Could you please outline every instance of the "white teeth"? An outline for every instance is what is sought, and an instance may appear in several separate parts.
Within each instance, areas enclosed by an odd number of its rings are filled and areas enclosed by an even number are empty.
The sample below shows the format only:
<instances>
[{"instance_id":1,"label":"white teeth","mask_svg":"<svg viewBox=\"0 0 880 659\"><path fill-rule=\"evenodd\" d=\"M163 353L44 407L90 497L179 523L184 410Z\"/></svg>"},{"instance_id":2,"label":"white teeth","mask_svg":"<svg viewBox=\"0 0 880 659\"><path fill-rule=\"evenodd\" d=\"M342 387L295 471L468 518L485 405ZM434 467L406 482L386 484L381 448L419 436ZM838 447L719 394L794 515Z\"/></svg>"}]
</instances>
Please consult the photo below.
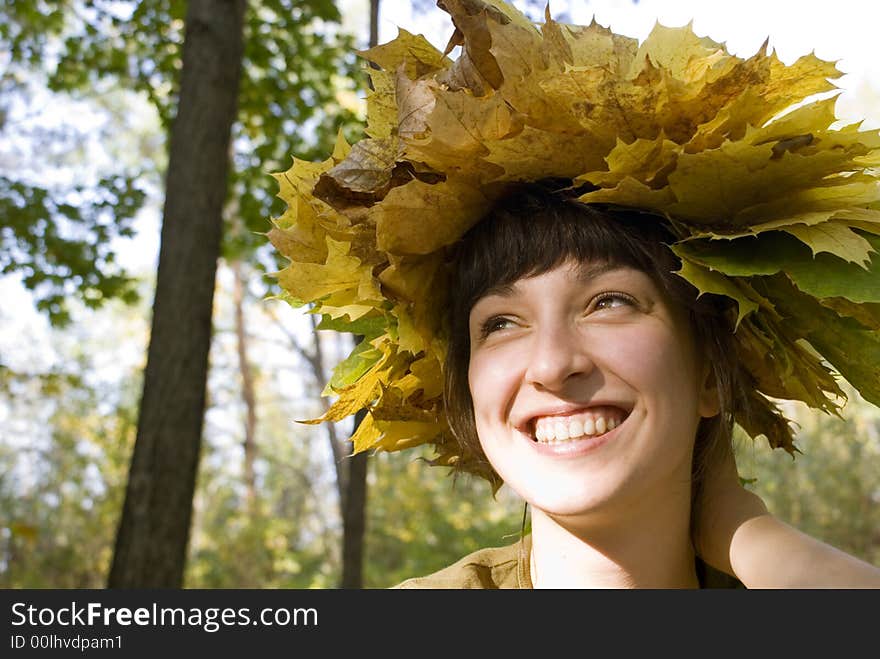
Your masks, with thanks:
<instances>
[{"instance_id":1,"label":"white teeth","mask_svg":"<svg viewBox=\"0 0 880 659\"><path fill-rule=\"evenodd\" d=\"M547 443L560 442L585 436L601 435L619 426L623 422L615 416L607 417L595 415L588 415L568 421L564 418L545 418L535 425L535 439L540 442Z\"/></svg>"},{"instance_id":2,"label":"white teeth","mask_svg":"<svg viewBox=\"0 0 880 659\"><path fill-rule=\"evenodd\" d=\"M591 417L584 420L584 427L583 431L585 435L592 435L596 433L596 430L594 421Z\"/></svg>"}]
</instances>

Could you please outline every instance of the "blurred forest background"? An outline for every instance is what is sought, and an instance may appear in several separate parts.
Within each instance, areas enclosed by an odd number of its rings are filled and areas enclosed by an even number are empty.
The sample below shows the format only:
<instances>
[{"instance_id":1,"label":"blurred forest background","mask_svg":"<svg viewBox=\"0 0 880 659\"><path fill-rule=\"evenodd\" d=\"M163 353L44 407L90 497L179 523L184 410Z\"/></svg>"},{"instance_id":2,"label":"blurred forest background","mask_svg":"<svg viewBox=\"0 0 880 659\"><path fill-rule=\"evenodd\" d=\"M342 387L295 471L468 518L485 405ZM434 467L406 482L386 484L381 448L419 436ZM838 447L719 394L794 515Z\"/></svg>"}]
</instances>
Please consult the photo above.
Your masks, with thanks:
<instances>
[{"instance_id":1,"label":"blurred forest background","mask_svg":"<svg viewBox=\"0 0 880 659\"><path fill-rule=\"evenodd\" d=\"M353 339L316 329L316 318L273 297L280 292L269 274L282 268L265 234L284 209L271 174L289 168L292 156L311 161L326 157L340 128L350 141L360 138L368 79L353 52L375 42L393 20L411 31L400 13L444 27L428 38L441 48L451 32L434 2L378 0L2 0L0 19L0 586L7 588L150 586L292 588L385 587L444 566L478 547L511 543L520 531L523 504L504 487L493 501L488 486L424 464L430 453L347 456L354 418L320 427L295 423L322 414L328 402L318 395ZM774 513L803 530L880 566L880 410L852 394L843 421L791 405L785 410L799 425L797 460L746 439L738 447L740 468ZM849 112L879 120L878 87L865 86L847 99ZM544 4L531 0L514 3L537 18ZM567 19L565 1L555 17Z\"/></svg>"}]
</instances>

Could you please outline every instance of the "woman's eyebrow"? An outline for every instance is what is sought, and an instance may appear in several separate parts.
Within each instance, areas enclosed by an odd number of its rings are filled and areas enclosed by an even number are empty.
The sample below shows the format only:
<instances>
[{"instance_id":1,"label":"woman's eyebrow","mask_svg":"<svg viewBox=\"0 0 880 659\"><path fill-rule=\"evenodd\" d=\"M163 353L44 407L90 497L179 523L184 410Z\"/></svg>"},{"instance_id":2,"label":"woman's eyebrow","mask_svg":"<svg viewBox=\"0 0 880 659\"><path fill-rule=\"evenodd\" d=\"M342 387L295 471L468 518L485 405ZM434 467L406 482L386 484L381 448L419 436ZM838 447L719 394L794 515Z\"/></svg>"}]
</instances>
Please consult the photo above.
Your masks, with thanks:
<instances>
[{"instance_id":1,"label":"woman's eyebrow","mask_svg":"<svg viewBox=\"0 0 880 659\"><path fill-rule=\"evenodd\" d=\"M577 270L577 279L581 282L585 284L591 283L593 279L595 279L610 272L620 270L630 269L630 266L608 262L602 263L595 263L588 266L579 266Z\"/></svg>"},{"instance_id":2,"label":"woman's eyebrow","mask_svg":"<svg viewBox=\"0 0 880 659\"><path fill-rule=\"evenodd\" d=\"M485 291L480 297L480 299L488 297L493 297L495 296L504 298L512 296L515 292L515 284L496 284Z\"/></svg>"},{"instance_id":3,"label":"woman's eyebrow","mask_svg":"<svg viewBox=\"0 0 880 659\"><path fill-rule=\"evenodd\" d=\"M629 266L606 262L578 266L577 271L577 277L578 281L584 284L589 284L594 279L612 271L628 269ZM487 289L480 297L481 299L494 296L505 298L513 296L516 292L516 281L513 282L497 284Z\"/></svg>"}]
</instances>

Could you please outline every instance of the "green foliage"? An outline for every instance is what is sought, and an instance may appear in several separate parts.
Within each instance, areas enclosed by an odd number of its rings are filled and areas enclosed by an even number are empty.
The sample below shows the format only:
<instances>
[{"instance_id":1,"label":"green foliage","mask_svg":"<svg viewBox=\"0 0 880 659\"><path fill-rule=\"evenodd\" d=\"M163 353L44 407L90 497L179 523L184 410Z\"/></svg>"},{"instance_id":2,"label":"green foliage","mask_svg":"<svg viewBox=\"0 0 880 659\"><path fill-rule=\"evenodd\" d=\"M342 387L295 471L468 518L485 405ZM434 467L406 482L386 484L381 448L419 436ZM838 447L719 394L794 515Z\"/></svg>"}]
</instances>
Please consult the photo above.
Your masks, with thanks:
<instances>
[{"instance_id":1,"label":"green foliage","mask_svg":"<svg viewBox=\"0 0 880 659\"><path fill-rule=\"evenodd\" d=\"M266 173L286 168L293 154L302 159L314 159L331 147L340 128L352 141L361 131L356 114L356 90L365 87L365 81L355 57L352 36L337 33L332 25L341 18L333 0L267 0L251 6L246 27L245 59L239 99L239 115L233 134L236 151L231 184L231 196L237 205L236 212L245 230L231 234L225 244L224 255L230 259L267 245L262 233L269 229L268 218L281 212L284 206L276 200L277 183ZM267 250L262 261L265 269L275 271L279 264Z\"/></svg>"},{"instance_id":2,"label":"green foliage","mask_svg":"<svg viewBox=\"0 0 880 659\"><path fill-rule=\"evenodd\" d=\"M161 0L153 2L95 0L87 3L69 0L56 4L62 5L65 17L64 29L59 35L63 40L56 67L50 72L49 85L54 91L88 96L93 88L116 82L125 88L144 93L157 110L164 127L169 128L175 107L187 4L185 0Z\"/></svg>"},{"instance_id":3,"label":"green foliage","mask_svg":"<svg viewBox=\"0 0 880 659\"><path fill-rule=\"evenodd\" d=\"M0 475L0 584L7 588L104 588L110 563L115 533L136 426L136 389L139 379L134 376L122 397L85 383L78 372L86 365L81 362L74 371L53 372L47 377L27 376L0 369L1 390L14 396L3 400L3 407L22 413L27 400L38 401L41 409L52 408L44 428L34 426L23 442L15 442L7 426L0 442L0 463L5 465Z\"/></svg>"},{"instance_id":4,"label":"green foliage","mask_svg":"<svg viewBox=\"0 0 880 659\"><path fill-rule=\"evenodd\" d=\"M813 254L808 246L784 232L768 232L761 235L760 239L749 237L728 241L696 241L676 249L680 254L697 263L728 275L735 276L770 275L784 271L800 290L817 298L844 297L854 302L880 302L880 264L869 261L864 264L858 263L855 258L850 262L829 253ZM870 249L880 249L880 237L858 231L855 235L863 238Z\"/></svg>"},{"instance_id":5,"label":"green foliage","mask_svg":"<svg viewBox=\"0 0 880 659\"><path fill-rule=\"evenodd\" d=\"M378 362L382 358L382 353L373 347L369 339L365 339L360 342L348 357L336 365L331 378L325 390L325 394L353 385L356 381L360 377Z\"/></svg>"},{"instance_id":6,"label":"green foliage","mask_svg":"<svg viewBox=\"0 0 880 659\"><path fill-rule=\"evenodd\" d=\"M360 79L351 38L338 32L339 13L333 0L265 0L249 4L245 31L245 52L234 135L224 253L228 258L246 258L266 242L262 235L274 210L276 185L267 172L280 170L294 153L306 159L330 147L340 125L352 140L355 136L355 90ZM155 107L163 127L168 130L175 112L187 3L183 0L128 1L108 0L4 1L4 20L0 22L0 51L9 52L9 69L0 79L0 130L4 129L9 97L22 93L21 80L30 75L45 78L48 88L60 96L95 101L110 88L140 93ZM77 293L91 306L115 295L132 301L129 274L115 263L108 238L131 235L131 219L145 198L133 185L134 178L115 171L87 190L46 185L18 178L9 172L0 186L0 211L11 220L12 230L4 229L0 246L0 262L5 272L18 271L52 321L62 323L69 318L62 298ZM162 162L143 162L141 176L160 177ZM268 248L257 259L267 271L279 268Z\"/></svg>"},{"instance_id":7,"label":"green foliage","mask_svg":"<svg viewBox=\"0 0 880 659\"><path fill-rule=\"evenodd\" d=\"M360 77L350 36L339 34L333 26L341 18L333 0L267 0L249 4L245 28L245 47L238 102L238 117L233 129L233 165L230 175L230 224L224 245L224 256L235 261L266 242L259 234L267 231L277 185L266 173L282 169L292 154L309 159L329 148L341 125L352 138L356 132L354 111L339 104L339 95L353 95ZM182 58L186 4L183 0L91 2L88 12L76 12L68 28L61 57L49 83L56 91L84 93L110 80L145 95L156 108L164 127L169 128L174 116ZM275 269L275 262L263 259L267 268Z\"/></svg>"},{"instance_id":8,"label":"green foliage","mask_svg":"<svg viewBox=\"0 0 880 659\"><path fill-rule=\"evenodd\" d=\"M503 488L494 500L489 484L468 474L454 480L446 467L431 467L422 460L405 453L378 453L369 460L373 470L370 482L364 580L365 587L382 588L393 586L407 578L426 575L449 565L465 555L480 548L510 544L518 538L521 529L523 505L515 495Z\"/></svg>"},{"instance_id":9,"label":"green foliage","mask_svg":"<svg viewBox=\"0 0 880 659\"><path fill-rule=\"evenodd\" d=\"M331 497L318 486L322 466L307 455L305 438L264 437L261 485L257 505L250 505L239 481L220 465L204 467L200 477L192 551L187 567L186 587L225 588L251 587L314 588L336 587L341 569L339 553L340 529L334 522L336 514ZM508 544L519 536L523 505L504 490L495 501L487 484L471 479L453 483L445 468L432 468L408 455L381 453L370 459L364 575L365 588L387 588L409 577L428 574L481 547Z\"/></svg>"},{"instance_id":10,"label":"green foliage","mask_svg":"<svg viewBox=\"0 0 880 659\"><path fill-rule=\"evenodd\" d=\"M0 23L0 41L9 55L11 61L37 66L42 62L45 51L53 36L61 31L64 24L64 11L70 4L69 0L33 0L29 1L13 0L3 0L1 13L4 18Z\"/></svg>"},{"instance_id":11,"label":"green foliage","mask_svg":"<svg viewBox=\"0 0 880 659\"><path fill-rule=\"evenodd\" d=\"M38 308L57 326L70 322L69 298L76 297L94 309L113 297L133 304L137 299L134 280L123 266L116 261L112 240L133 236L132 221L146 200L141 172L127 172L118 166L111 172L101 172L86 160L83 131L75 125L77 116L65 117L61 128L28 125L27 116L13 116L11 107L26 107L25 113L55 118L60 116L57 103L31 99L39 85L45 85L57 61L60 36L68 30L77 12L91 13L90 3L78 3L62 0L36 0L21 2L4 2L4 19L0 24L0 50L9 55L0 83L0 130L12 133L20 153L15 155L16 166L0 172L0 214L4 218L0 237L0 274L18 273L24 285L32 291ZM101 96L101 90L92 90L96 107L104 106L109 99ZM68 183L56 182L67 178L73 179Z\"/></svg>"},{"instance_id":12,"label":"green foliage","mask_svg":"<svg viewBox=\"0 0 880 659\"><path fill-rule=\"evenodd\" d=\"M327 468L315 447L323 438L291 425L292 412L284 400L268 400L261 390L257 398L262 401L257 431L256 488L249 494L242 477L243 458L238 440L240 432L234 432L233 445L222 435L208 432L195 495L193 526L185 577L185 587L208 588L330 588L338 582L339 560L338 528L333 525L335 509L332 494L322 483L322 471ZM223 414L235 406L214 389L218 403L216 411ZM222 385L231 379L227 371L215 381Z\"/></svg>"},{"instance_id":13,"label":"green foliage","mask_svg":"<svg viewBox=\"0 0 880 659\"><path fill-rule=\"evenodd\" d=\"M109 177L102 180L92 189L77 187L61 199L45 188L30 185L0 176L0 217L4 217L4 225L0 233L0 274L19 273L25 286L33 292L38 309L47 313L51 323L64 326L70 319L66 298L75 294L94 309L109 298L119 298L132 304L138 298L134 280L116 263L110 240L119 237L130 237L133 233L131 225L133 217L144 201L144 193L136 187L134 177Z\"/></svg>"},{"instance_id":14,"label":"green foliage","mask_svg":"<svg viewBox=\"0 0 880 659\"><path fill-rule=\"evenodd\" d=\"M322 517L321 500L309 479L303 475L304 465L310 462L300 442L289 442L284 447L272 442L271 447L272 455L261 461L263 479L255 501L249 501L238 476L217 465L202 467L195 503L197 513L191 549L186 568L185 587L208 588L308 588L332 586L336 566L331 548L338 540L315 523Z\"/></svg>"},{"instance_id":15,"label":"green foliage","mask_svg":"<svg viewBox=\"0 0 880 659\"><path fill-rule=\"evenodd\" d=\"M373 339L380 335L384 332L387 321L383 316L365 316L353 321L349 320L347 316L339 318L335 318L325 314L320 322L317 326L317 330L332 330L340 332L348 332L354 334L361 335L368 339Z\"/></svg>"}]
</instances>

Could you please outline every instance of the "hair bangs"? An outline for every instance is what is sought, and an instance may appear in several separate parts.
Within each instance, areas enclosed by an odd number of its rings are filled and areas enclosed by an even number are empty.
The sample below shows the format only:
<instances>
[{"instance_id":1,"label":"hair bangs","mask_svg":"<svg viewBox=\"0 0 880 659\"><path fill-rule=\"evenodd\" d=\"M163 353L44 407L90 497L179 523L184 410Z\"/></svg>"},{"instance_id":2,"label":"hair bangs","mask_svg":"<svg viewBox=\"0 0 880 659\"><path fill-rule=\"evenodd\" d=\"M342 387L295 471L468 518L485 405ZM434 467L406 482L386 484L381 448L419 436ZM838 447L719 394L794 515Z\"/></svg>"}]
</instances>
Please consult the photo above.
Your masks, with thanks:
<instances>
[{"instance_id":1,"label":"hair bangs","mask_svg":"<svg viewBox=\"0 0 880 659\"><path fill-rule=\"evenodd\" d=\"M613 216L576 201L530 190L513 195L497 206L462 238L454 258L457 264L452 290L455 294L453 318L467 317L475 302L490 292L510 286L519 279L541 275L568 261L632 267L653 275L660 267L669 272L675 265L668 250L654 250L650 253L645 250L645 232L655 233L653 242L658 248L673 238L658 222L638 213L617 213Z\"/></svg>"}]
</instances>

